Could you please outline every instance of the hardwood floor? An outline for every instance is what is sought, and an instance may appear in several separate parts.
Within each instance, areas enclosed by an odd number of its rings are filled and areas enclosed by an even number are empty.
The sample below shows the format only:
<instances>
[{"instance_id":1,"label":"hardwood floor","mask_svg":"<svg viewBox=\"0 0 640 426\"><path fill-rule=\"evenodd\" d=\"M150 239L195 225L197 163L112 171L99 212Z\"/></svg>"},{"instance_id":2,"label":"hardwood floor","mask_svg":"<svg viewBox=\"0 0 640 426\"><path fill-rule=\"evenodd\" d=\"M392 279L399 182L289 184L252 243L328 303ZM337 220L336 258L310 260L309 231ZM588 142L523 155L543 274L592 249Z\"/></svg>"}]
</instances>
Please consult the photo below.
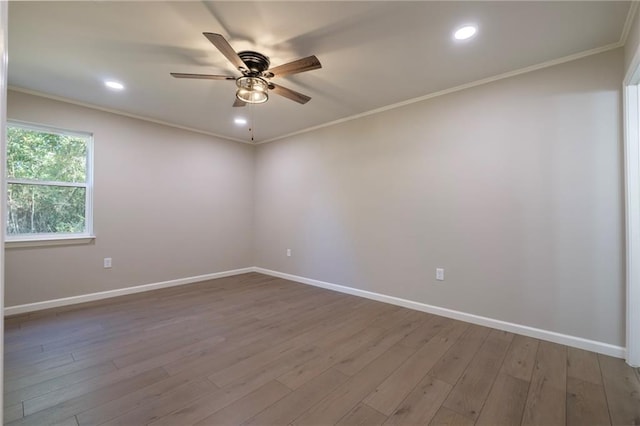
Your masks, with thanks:
<instances>
[{"instance_id":1,"label":"hardwood floor","mask_svg":"<svg viewBox=\"0 0 640 426\"><path fill-rule=\"evenodd\" d=\"M238 276L6 318L5 344L4 420L6 424L117 425L287 425L331 424L536 425L640 424L640 382L638 374L621 360L555 344L253 273Z\"/></svg>"}]
</instances>

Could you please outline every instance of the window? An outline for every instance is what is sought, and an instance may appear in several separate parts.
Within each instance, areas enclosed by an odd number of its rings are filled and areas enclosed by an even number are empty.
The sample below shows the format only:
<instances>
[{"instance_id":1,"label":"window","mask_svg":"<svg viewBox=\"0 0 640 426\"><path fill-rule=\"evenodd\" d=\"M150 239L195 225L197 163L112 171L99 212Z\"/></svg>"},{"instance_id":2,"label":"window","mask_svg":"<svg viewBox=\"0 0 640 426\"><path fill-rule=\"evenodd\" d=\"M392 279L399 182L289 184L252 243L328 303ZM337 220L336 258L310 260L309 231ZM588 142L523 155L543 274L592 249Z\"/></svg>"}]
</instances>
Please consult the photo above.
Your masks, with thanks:
<instances>
[{"instance_id":1,"label":"window","mask_svg":"<svg viewBox=\"0 0 640 426\"><path fill-rule=\"evenodd\" d=\"M7 241L16 240L46 240L85 237L92 236L92 134L75 132L10 121L7 126L7 166L7 218L6 229Z\"/></svg>"}]
</instances>

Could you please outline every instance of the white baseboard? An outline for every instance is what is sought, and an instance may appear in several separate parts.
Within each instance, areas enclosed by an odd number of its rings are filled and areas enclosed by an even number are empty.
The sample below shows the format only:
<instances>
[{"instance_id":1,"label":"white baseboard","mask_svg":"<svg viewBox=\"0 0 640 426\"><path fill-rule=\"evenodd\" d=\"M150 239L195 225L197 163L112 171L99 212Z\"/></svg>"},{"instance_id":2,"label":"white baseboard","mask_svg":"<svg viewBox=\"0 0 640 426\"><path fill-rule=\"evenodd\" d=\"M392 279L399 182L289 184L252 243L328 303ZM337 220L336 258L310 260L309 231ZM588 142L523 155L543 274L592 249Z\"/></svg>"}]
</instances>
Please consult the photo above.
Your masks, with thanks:
<instances>
[{"instance_id":1,"label":"white baseboard","mask_svg":"<svg viewBox=\"0 0 640 426\"><path fill-rule=\"evenodd\" d=\"M244 268L137 286L57 299L27 304L5 307L4 312L5 316L20 314L52 308L87 302L164 288L188 284L252 272L256 272L314 286L412 309L467 322L510 332L599 353L619 358L624 358L626 354L626 348L578 337L490 318L382 294L335 284L257 267Z\"/></svg>"},{"instance_id":2,"label":"white baseboard","mask_svg":"<svg viewBox=\"0 0 640 426\"><path fill-rule=\"evenodd\" d=\"M57 299L27 304L5 307L4 312L5 316L20 314L52 308L105 299L124 295L137 293L169 287L177 286L236 275L255 271L253 267L239 269L219 272L166 281L130 287L88 294Z\"/></svg>"},{"instance_id":3,"label":"white baseboard","mask_svg":"<svg viewBox=\"0 0 640 426\"><path fill-rule=\"evenodd\" d=\"M253 267L253 271L297 282L383 302L433 314L484 326L569 346L619 358L625 358L626 348L578 337L490 318L444 308L373 292L353 288L321 281L257 267Z\"/></svg>"}]
</instances>

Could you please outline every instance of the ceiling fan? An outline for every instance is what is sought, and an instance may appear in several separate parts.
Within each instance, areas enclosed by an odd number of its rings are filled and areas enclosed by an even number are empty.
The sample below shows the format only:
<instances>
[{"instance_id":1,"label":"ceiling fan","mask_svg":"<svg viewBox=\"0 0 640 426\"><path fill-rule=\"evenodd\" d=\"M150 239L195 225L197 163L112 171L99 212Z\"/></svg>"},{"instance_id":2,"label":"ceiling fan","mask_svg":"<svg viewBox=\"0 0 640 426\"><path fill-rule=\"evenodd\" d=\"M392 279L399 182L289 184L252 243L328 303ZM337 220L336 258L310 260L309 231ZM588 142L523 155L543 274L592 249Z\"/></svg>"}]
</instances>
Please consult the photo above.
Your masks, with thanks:
<instances>
[{"instance_id":1,"label":"ceiling fan","mask_svg":"<svg viewBox=\"0 0 640 426\"><path fill-rule=\"evenodd\" d=\"M169 73L176 78L223 80L235 80L237 88L236 97L233 107L242 107L248 104L258 104L266 102L269 96L269 91L290 99L301 104L307 103L311 98L303 94L271 82L270 79L283 76L321 68L321 64L315 56L308 56L270 69L270 61L268 57L258 52L252 51L242 51L237 53L222 35L214 33L204 32L204 36L243 74L239 77L219 75L176 73Z\"/></svg>"}]
</instances>

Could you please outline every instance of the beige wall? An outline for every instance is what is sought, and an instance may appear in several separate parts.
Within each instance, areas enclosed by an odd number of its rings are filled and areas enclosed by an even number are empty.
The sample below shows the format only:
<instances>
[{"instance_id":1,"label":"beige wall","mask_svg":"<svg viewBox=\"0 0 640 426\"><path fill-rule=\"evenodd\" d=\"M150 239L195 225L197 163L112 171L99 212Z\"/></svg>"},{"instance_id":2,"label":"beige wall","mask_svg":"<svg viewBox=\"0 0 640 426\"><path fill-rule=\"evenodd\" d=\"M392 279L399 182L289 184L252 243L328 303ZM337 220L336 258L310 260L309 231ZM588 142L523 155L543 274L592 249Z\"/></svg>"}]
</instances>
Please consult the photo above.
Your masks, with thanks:
<instances>
[{"instance_id":1,"label":"beige wall","mask_svg":"<svg viewBox=\"0 0 640 426\"><path fill-rule=\"evenodd\" d=\"M10 91L8 95L8 118L94 133L95 152L94 218L95 244L74 246L10 249L6 250L6 306L10 306L194 276L252 266L253 162L253 146L220 140L211 137L22 93ZM103 269L103 257L113 257L113 269Z\"/></svg>"},{"instance_id":2,"label":"beige wall","mask_svg":"<svg viewBox=\"0 0 640 426\"><path fill-rule=\"evenodd\" d=\"M623 48L593 56L259 146L256 161L256 213L255 220L256 266L539 328L624 346L624 251L621 116L621 84L624 65ZM445 282L435 281L435 267L446 269ZM286 248L293 249L293 257L285 257Z\"/></svg>"}]
</instances>

